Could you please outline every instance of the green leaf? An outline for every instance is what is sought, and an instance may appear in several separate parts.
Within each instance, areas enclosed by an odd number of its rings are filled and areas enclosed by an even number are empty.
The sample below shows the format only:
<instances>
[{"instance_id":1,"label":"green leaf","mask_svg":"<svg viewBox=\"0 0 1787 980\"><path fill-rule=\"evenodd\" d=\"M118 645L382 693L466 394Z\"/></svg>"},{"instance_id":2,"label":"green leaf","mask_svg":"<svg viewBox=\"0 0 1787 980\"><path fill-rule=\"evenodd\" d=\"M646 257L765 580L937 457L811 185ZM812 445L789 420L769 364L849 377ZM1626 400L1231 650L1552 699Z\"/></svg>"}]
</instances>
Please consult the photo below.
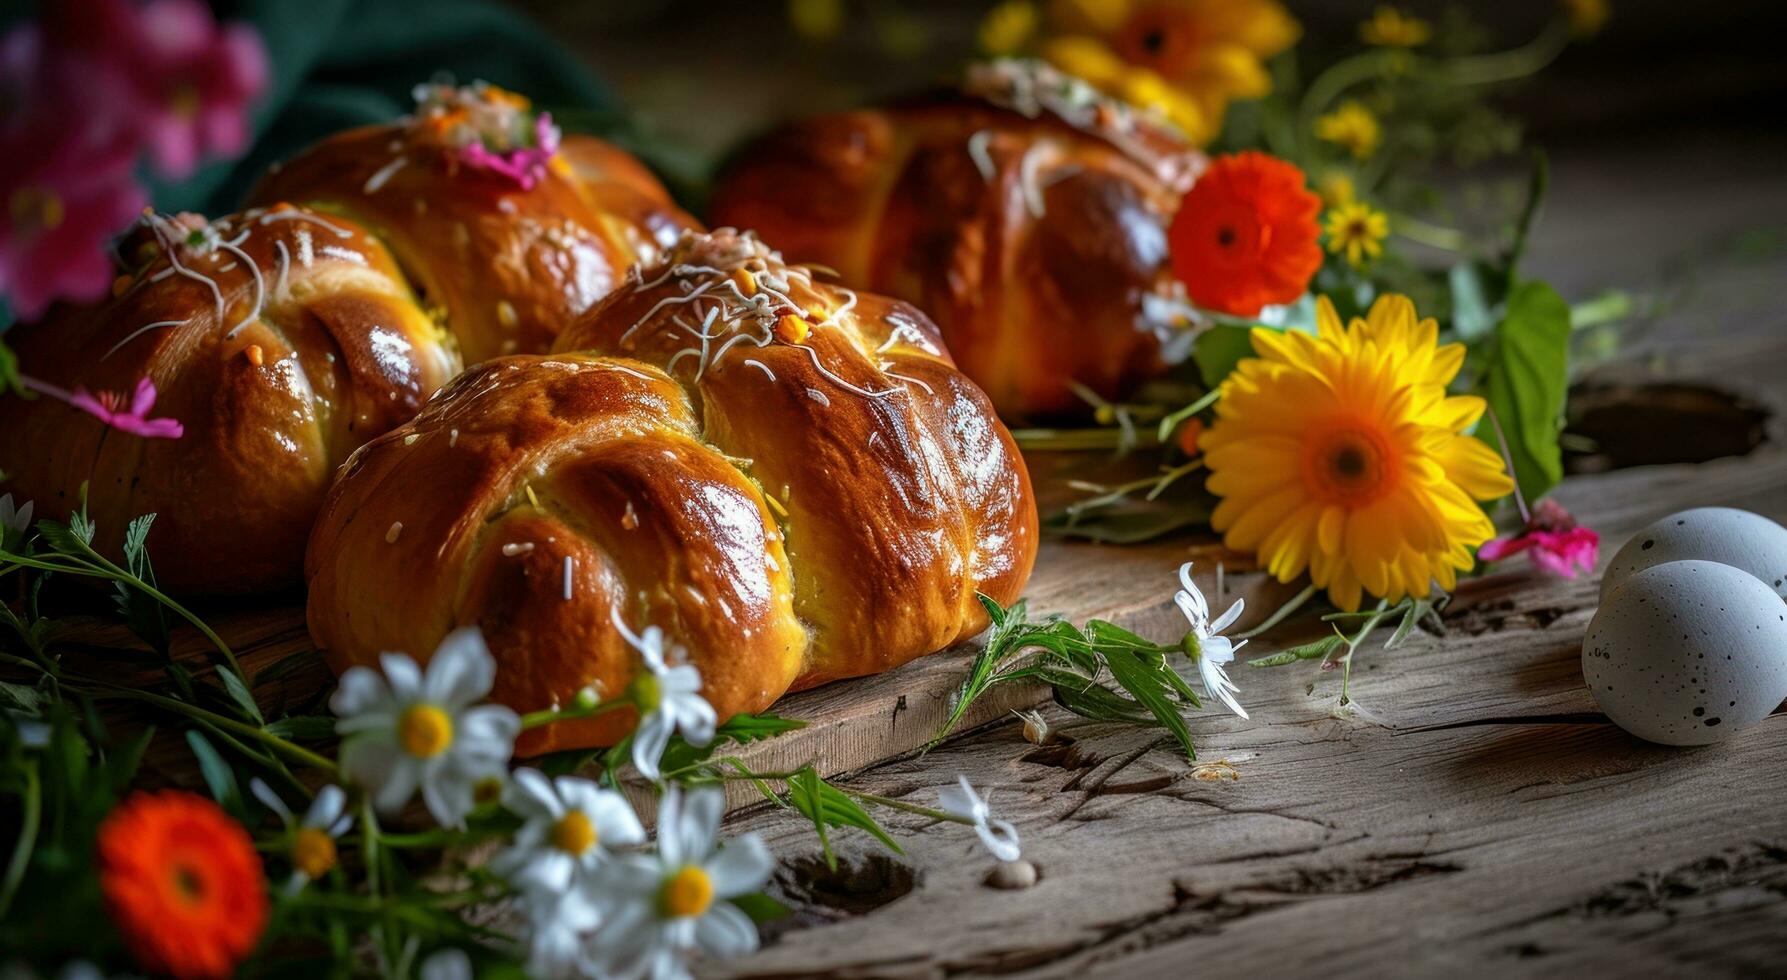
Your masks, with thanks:
<instances>
[{"instance_id":1,"label":"green leaf","mask_svg":"<svg viewBox=\"0 0 1787 980\"><path fill-rule=\"evenodd\" d=\"M1130 695L1174 735L1184 750L1188 759L1195 759L1195 750L1189 728L1173 701L1167 696L1168 684L1161 675L1162 669L1147 663L1145 656L1123 649L1109 651L1104 660L1114 678Z\"/></svg>"},{"instance_id":2,"label":"green leaf","mask_svg":"<svg viewBox=\"0 0 1787 980\"><path fill-rule=\"evenodd\" d=\"M1562 478L1562 459L1559 441L1568 382L1568 348L1571 329L1569 307L1554 289L1540 281L1527 281L1515 287L1509 297L1505 315L1496 332L1485 378L1480 388L1496 418L1477 427L1476 435L1498 451L1496 423L1507 440L1520 488L1526 500L1537 501Z\"/></svg>"},{"instance_id":3,"label":"green leaf","mask_svg":"<svg viewBox=\"0 0 1787 980\"><path fill-rule=\"evenodd\" d=\"M1192 356L1198 367L1202 379L1208 388L1215 389L1231 374L1241 360L1255 356L1250 339L1251 327L1227 324L1212 325L1198 336L1194 344Z\"/></svg>"},{"instance_id":4,"label":"green leaf","mask_svg":"<svg viewBox=\"0 0 1787 980\"><path fill-rule=\"evenodd\" d=\"M335 734L335 718L327 716L292 716L276 720L266 724L265 729L268 733L284 739L300 741L317 741L327 739Z\"/></svg>"},{"instance_id":5,"label":"green leaf","mask_svg":"<svg viewBox=\"0 0 1787 980\"><path fill-rule=\"evenodd\" d=\"M38 715L45 700L43 694L35 687L9 682L0 681L0 705L6 705L30 715Z\"/></svg>"},{"instance_id":6,"label":"green leaf","mask_svg":"<svg viewBox=\"0 0 1787 980\"><path fill-rule=\"evenodd\" d=\"M1312 642L1289 648L1276 654L1247 661L1251 667L1265 667L1278 666L1304 660L1325 658L1347 642L1343 636L1336 634L1327 636Z\"/></svg>"},{"instance_id":7,"label":"green leaf","mask_svg":"<svg viewBox=\"0 0 1787 980\"><path fill-rule=\"evenodd\" d=\"M86 557L85 545L91 540L93 529L91 522L86 521L76 514L73 519L79 522L79 530L67 524L48 519L38 520L36 527L39 535L55 554L69 556Z\"/></svg>"},{"instance_id":8,"label":"green leaf","mask_svg":"<svg viewBox=\"0 0 1787 980\"><path fill-rule=\"evenodd\" d=\"M1533 151L1533 169L1529 182L1527 199L1516 224L1513 242L1503 264L1508 282L1516 281L1519 262L1524 256L1531 229L1536 221L1548 189L1549 181L1549 168L1548 157L1541 151Z\"/></svg>"},{"instance_id":9,"label":"green leaf","mask_svg":"<svg viewBox=\"0 0 1787 980\"><path fill-rule=\"evenodd\" d=\"M899 846L861 806L848 796L821 778L810 764L797 772L787 782L789 804L813 821L828 867L836 871L836 859L829 840L828 828L834 826L852 827L866 831L895 853L904 853Z\"/></svg>"},{"instance_id":10,"label":"green leaf","mask_svg":"<svg viewBox=\"0 0 1787 980\"><path fill-rule=\"evenodd\" d=\"M719 749L728 744L744 744L778 736L787 732L806 727L807 721L785 718L770 713L758 714L743 713L732 717L717 727L713 738L704 746L693 746L679 735L672 738L660 760L660 772L669 773L688 768L706 761Z\"/></svg>"},{"instance_id":11,"label":"green leaf","mask_svg":"<svg viewBox=\"0 0 1787 980\"><path fill-rule=\"evenodd\" d=\"M321 663L321 652L308 647L284 657L272 664L256 672L252 682L254 686L260 686L289 675L293 671L308 664Z\"/></svg>"},{"instance_id":12,"label":"green leaf","mask_svg":"<svg viewBox=\"0 0 1787 980\"><path fill-rule=\"evenodd\" d=\"M166 610L160 602L141 590L123 582L114 580L114 603L131 631L164 657L168 654L170 642ZM127 525L123 546L126 568L138 579L152 586L157 584L146 546L146 539L156 515L146 514L136 518Z\"/></svg>"},{"instance_id":13,"label":"green leaf","mask_svg":"<svg viewBox=\"0 0 1787 980\"><path fill-rule=\"evenodd\" d=\"M233 813L240 813L241 799L234 772L199 730L193 729L185 733L186 739L199 763L202 775L214 799L227 810Z\"/></svg>"},{"instance_id":14,"label":"green leaf","mask_svg":"<svg viewBox=\"0 0 1787 980\"><path fill-rule=\"evenodd\" d=\"M785 918L793 914L793 910L778 900L764 893L751 893L732 897L729 901L747 915L756 924L762 924Z\"/></svg>"},{"instance_id":15,"label":"green leaf","mask_svg":"<svg viewBox=\"0 0 1787 980\"><path fill-rule=\"evenodd\" d=\"M221 664L216 667L216 672L223 686L233 702L251 719L257 724L262 723L263 717L253 696L243 679L227 666Z\"/></svg>"}]
</instances>

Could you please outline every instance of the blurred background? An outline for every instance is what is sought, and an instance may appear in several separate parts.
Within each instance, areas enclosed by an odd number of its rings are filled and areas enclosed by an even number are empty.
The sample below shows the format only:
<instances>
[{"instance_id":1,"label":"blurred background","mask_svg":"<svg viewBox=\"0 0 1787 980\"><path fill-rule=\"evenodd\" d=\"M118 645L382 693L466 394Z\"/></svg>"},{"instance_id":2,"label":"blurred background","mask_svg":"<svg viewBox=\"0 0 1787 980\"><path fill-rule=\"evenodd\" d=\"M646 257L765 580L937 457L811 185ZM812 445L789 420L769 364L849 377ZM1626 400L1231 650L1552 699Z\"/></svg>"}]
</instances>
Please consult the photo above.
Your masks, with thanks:
<instances>
[{"instance_id":1,"label":"blurred background","mask_svg":"<svg viewBox=\"0 0 1787 980\"><path fill-rule=\"evenodd\" d=\"M588 61L627 107L661 135L702 154L719 154L748 132L780 117L847 107L947 80L976 51L979 26L993 3L940 0L793 0L629 0L615 3L517 0L514 4ZM1787 93L1787 65L1778 40L1787 28L1787 6L1768 0L1611 0L1607 21L1590 42L1572 46L1541 74L1505 92L1505 106L1539 142L1623 141L1640 150L1713 132L1780 133L1779 106ZM1559 10L1558 0L1458 3L1409 0L1397 8L1437 23L1462 10L1485 32L1484 45L1509 46L1534 37ZM1296 55L1313 67L1359 47L1358 28L1380 5L1374 0L1285 0L1285 6L1304 26Z\"/></svg>"}]
</instances>

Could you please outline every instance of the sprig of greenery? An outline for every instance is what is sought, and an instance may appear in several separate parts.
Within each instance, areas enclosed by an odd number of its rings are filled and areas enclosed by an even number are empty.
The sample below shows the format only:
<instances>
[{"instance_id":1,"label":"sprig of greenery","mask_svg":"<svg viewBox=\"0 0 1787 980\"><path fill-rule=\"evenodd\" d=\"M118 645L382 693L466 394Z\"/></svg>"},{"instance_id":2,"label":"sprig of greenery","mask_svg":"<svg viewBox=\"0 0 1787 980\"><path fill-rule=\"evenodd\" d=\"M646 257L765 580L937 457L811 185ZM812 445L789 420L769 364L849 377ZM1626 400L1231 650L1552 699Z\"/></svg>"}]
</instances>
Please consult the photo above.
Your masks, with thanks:
<instances>
[{"instance_id":1,"label":"sprig of greenery","mask_svg":"<svg viewBox=\"0 0 1787 980\"><path fill-rule=\"evenodd\" d=\"M1437 622L1437 615L1450 600L1449 594L1441 593L1430 597L1408 597L1394 605L1380 600L1375 609L1357 612L1336 611L1324 615L1320 618L1331 626L1333 633L1309 642L1288 648L1277 653L1247 661L1250 667L1275 667L1307 660L1319 660L1324 668L1337 662L1344 668L1340 704L1350 704L1350 673L1355 654L1369 636L1387 622L1396 620L1397 626L1382 647L1387 650L1400 646L1422 621L1432 618ZM1342 633L1339 624L1358 623L1352 634ZM1304 595L1285 605L1301 604Z\"/></svg>"},{"instance_id":2,"label":"sprig of greenery","mask_svg":"<svg viewBox=\"0 0 1787 980\"><path fill-rule=\"evenodd\" d=\"M1028 621L1025 599L1007 608L984 594L978 596L992 623L986 641L957 690L951 695L949 716L929 745L941 743L961 722L971 705L996 686L1012 683L1039 683L1051 687L1058 702L1078 715L1094 720L1165 727L1175 737L1189 758L1196 758L1192 737L1179 705L1201 706L1197 695L1173 668L1170 656L1182 652L1180 646L1157 644L1109 622L1093 619L1082 630L1057 617L1038 624Z\"/></svg>"}]
</instances>

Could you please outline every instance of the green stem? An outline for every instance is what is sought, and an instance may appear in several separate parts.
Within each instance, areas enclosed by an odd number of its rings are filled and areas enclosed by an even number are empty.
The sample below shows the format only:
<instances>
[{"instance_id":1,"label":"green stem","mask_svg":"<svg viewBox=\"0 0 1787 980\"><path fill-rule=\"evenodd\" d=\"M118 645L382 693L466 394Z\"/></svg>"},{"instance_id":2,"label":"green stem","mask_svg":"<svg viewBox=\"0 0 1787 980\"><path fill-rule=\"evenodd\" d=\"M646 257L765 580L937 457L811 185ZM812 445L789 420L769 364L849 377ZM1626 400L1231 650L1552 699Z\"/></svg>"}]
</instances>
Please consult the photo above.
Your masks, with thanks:
<instances>
[{"instance_id":1,"label":"green stem","mask_svg":"<svg viewBox=\"0 0 1787 980\"><path fill-rule=\"evenodd\" d=\"M298 762L333 773L337 770L336 762L268 732L264 729L181 701L151 692L119 687L101 682L94 682L111 692L108 696L131 700L139 700L217 726L233 733L264 744Z\"/></svg>"},{"instance_id":2,"label":"green stem","mask_svg":"<svg viewBox=\"0 0 1787 980\"><path fill-rule=\"evenodd\" d=\"M25 873L34 850L41 817L41 789L36 762L32 761L24 764L25 788L21 798L20 828L15 848L9 860L3 881L0 881L0 920L4 920Z\"/></svg>"},{"instance_id":3,"label":"green stem","mask_svg":"<svg viewBox=\"0 0 1787 980\"><path fill-rule=\"evenodd\" d=\"M545 709L521 715L520 728L526 730L557 722L583 719L597 716L616 709L631 706L632 702L624 697L599 702L587 708L574 707L567 709Z\"/></svg>"},{"instance_id":4,"label":"green stem","mask_svg":"<svg viewBox=\"0 0 1787 980\"><path fill-rule=\"evenodd\" d=\"M1396 234L1430 247L1451 251L1464 251L1470 247L1470 236L1461 231L1431 223L1405 213L1393 213L1389 215L1391 230Z\"/></svg>"},{"instance_id":5,"label":"green stem","mask_svg":"<svg viewBox=\"0 0 1787 980\"><path fill-rule=\"evenodd\" d=\"M1489 84L1516 80L1536 73L1551 63L1568 45L1571 36L1567 23L1560 19L1553 21L1531 41L1519 47L1491 54L1462 57L1445 62L1433 73L1433 77L1442 83L1461 86Z\"/></svg>"},{"instance_id":6,"label":"green stem","mask_svg":"<svg viewBox=\"0 0 1787 980\"><path fill-rule=\"evenodd\" d=\"M1347 642L1347 651L1343 659L1343 684L1340 699L1341 706L1350 703L1350 672L1355 651L1386 616L1389 610L1387 601L1381 599L1373 613Z\"/></svg>"},{"instance_id":7,"label":"green stem","mask_svg":"<svg viewBox=\"0 0 1787 980\"><path fill-rule=\"evenodd\" d=\"M1247 639L1260 635L1274 627L1310 600L1316 593L1317 587L1312 583L1282 605L1264 621L1255 627L1244 632L1235 634L1235 639Z\"/></svg>"},{"instance_id":8,"label":"green stem","mask_svg":"<svg viewBox=\"0 0 1787 980\"><path fill-rule=\"evenodd\" d=\"M205 636L221 654L232 670L246 683L247 677L230 646L199 617L157 589L128 572L114 565L83 543L83 549L93 556L93 560L82 559L78 556L65 556L82 564L72 566L17 556L9 556L21 566L88 577L110 578L136 588L185 619Z\"/></svg>"},{"instance_id":9,"label":"green stem","mask_svg":"<svg viewBox=\"0 0 1787 980\"><path fill-rule=\"evenodd\" d=\"M869 793L852 790L846 787L837 786L840 791L860 801L887 808L949 822L972 826L974 822L968 818L942 810L909 803L896 799Z\"/></svg>"}]
</instances>

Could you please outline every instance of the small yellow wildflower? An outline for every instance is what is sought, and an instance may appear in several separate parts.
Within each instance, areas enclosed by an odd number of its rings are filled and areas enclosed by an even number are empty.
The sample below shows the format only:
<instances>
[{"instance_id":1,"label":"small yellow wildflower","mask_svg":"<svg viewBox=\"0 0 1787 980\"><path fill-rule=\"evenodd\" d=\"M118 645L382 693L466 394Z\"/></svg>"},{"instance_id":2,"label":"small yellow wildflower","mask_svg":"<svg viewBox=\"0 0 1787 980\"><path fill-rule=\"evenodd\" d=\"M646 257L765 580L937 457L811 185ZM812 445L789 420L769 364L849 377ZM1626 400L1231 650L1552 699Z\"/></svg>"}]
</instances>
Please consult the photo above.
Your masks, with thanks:
<instances>
[{"instance_id":1,"label":"small yellow wildflower","mask_svg":"<svg viewBox=\"0 0 1787 980\"><path fill-rule=\"evenodd\" d=\"M1328 170L1321 175L1316 188L1325 206L1331 209L1353 202L1356 196L1356 189L1352 177L1344 171L1336 170Z\"/></svg>"},{"instance_id":2,"label":"small yellow wildflower","mask_svg":"<svg viewBox=\"0 0 1787 980\"><path fill-rule=\"evenodd\" d=\"M828 41L838 36L843 29L844 15L842 0L787 0L787 16L790 24L796 34L809 41Z\"/></svg>"},{"instance_id":3,"label":"small yellow wildflower","mask_svg":"<svg viewBox=\"0 0 1787 980\"><path fill-rule=\"evenodd\" d=\"M1354 202L1336 207L1327 214L1325 226L1329 252L1344 255L1350 265L1358 269L1382 254L1382 243L1388 234L1388 223L1386 215L1363 202Z\"/></svg>"},{"instance_id":4,"label":"small yellow wildflower","mask_svg":"<svg viewBox=\"0 0 1787 980\"><path fill-rule=\"evenodd\" d=\"M1376 46L1412 48L1426 43L1432 36L1431 25L1425 20L1405 14L1395 7L1380 5L1376 9L1372 18L1359 26L1359 36L1365 43Z\"/></svg>"},{"instance_id":5,"label":"small yellow wildflower","mask_svg":"<svg viewBox=\"0 0 1787 980\"><path fill-rule=\"evenodd\" d=\"M1567 18L1573 35L1579 38L1585 38L1595 35L1603 28L1611 13L1611 5L1609 0L1561 0Z\"/></svg>"},{"instance_id":6,"label":"small yellow wildflower","mask_svg":"<svg viewBox=\"0 0 1787 980\"><path fill-rule=\"evenodd\" d=\"M1007 0L994 6L984 17L978 30L978 43L982 52L991 56L1005 56L1013 54L1025 46L1036 32L1038 25L1038 15L1035 5L1027 0Z\"/></svg>"},{"instance_id":7,"label":"small yellow wildflower","mask_svg":"<svg viewBox=\"0 0 1787 980\"><path fill-rule=\"evenodd\" d=\"M1368 159L1378 147L1381 137L1380 125L1374 114L1359 102L1348 100L1331 112L1319 117L1316 123L1316 134L1318 138L1335 144L1347 150L1357 159Z\"/></svg>"}]
</instances>

